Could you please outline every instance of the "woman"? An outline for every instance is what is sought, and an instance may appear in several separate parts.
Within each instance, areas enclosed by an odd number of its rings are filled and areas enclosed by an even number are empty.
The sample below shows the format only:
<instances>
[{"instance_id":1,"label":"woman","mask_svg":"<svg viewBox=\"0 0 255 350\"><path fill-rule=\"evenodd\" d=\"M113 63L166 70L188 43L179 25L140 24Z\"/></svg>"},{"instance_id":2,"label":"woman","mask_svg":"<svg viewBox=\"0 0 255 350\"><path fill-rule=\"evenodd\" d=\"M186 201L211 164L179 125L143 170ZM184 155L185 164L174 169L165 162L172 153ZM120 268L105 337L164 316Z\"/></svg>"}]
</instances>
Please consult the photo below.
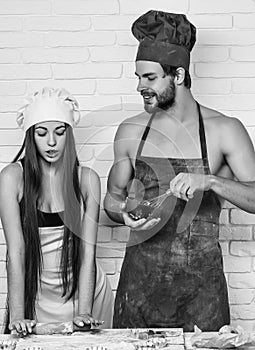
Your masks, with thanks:
<instances>
[{"instance_id":1,"label":"woman","mask_svg":"<svg viewBox=\"0 0 255 350\"><path fill-rule=\"evenodd\" d=\"M32 332L32 328L36 323L63 322L72 320L76 326L97 325L104 323L104 327L111 328L113 298L110 286L100 267L96 262L96 246L100 196L100 181L98 175L91 169L79 166L72 129L79 121L78 103L68 92L62 89L44 88L41 92L36 92L24 107L20 109L17 121L26 133L23 145L13 163L4 168L0 176L0 213L7 245L7 268L8 286L7 317L5 331L15 330L25 335Z\"/></svg>"}]
</instances>

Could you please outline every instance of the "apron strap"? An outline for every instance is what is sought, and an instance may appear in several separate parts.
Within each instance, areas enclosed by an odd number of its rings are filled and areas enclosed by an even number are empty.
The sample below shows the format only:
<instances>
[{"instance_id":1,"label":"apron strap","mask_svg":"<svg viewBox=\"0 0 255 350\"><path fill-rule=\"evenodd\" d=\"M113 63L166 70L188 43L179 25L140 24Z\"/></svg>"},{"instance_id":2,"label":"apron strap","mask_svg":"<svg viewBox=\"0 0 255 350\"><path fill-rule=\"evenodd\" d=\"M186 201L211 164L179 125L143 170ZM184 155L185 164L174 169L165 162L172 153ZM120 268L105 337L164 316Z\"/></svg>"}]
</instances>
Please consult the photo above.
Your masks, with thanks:
<instances>
[{"instance_id":1,"label":"apron strap","mask_svg":"<svg viewBox=\"0 0 255 350\"><path fill-rule=\"evenodd\" d=\"M201 152L204 165L208 165L207 162L208 161L207 148L205 132L203 118L201 112L200 106L196 100L197 108L198 108L199 120L199 134L200 138Z\"/></svg>"},{"instance_id":2,"label":"apron strap","mask_svg":"<svg viewBox=\"0 0 255 350\"><path fill-rule=\"evenodd\" d=\"M154 112L151 116L147 124L141 139L139 145L136 157L137 158L141 155L144 145L145 142L149 132L151 126L152 120L154 116L156 113Z\"/></svg>"}]
</instances>

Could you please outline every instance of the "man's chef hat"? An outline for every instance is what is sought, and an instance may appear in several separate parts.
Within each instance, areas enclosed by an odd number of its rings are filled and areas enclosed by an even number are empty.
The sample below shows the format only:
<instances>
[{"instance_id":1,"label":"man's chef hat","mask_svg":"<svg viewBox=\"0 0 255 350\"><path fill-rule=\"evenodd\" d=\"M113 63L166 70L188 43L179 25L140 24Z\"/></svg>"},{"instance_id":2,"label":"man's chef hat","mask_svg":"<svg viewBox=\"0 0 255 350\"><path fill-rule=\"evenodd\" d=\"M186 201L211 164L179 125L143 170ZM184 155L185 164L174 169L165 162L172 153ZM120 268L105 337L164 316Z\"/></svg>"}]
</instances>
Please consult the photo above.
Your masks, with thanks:
<instances>
[{"instance_id":1,"label":"man's chef hat","mask_svg":"<svg viewBox=\"0 0 255 350\"><path fill-rule=\"evenodd\" d=\"M53 89L55 88L44 88L40 91L36 92L31 96L26 99L25 105L18 110L17 122L20 127L26 132L31 126L41 122L52 121L58 121L66 123L73 127L79 123L80 117L80 113L78 103L76 99L67 91L61 88Z\"/></svg>"},{"instance_id":2,"label":"man's chef hat","mask_svg":"<svg viewBox=\"0 0 255 350\"><path fill-rule=\"evenodd\" d=\"M196 41L196 29L194 25L190 23L184 14L166 13L168 12L150 10L138 18L132 25L132 33L140 43L137 54L136 61L140 60L153 61L175 67L182 67L186 70L189 70L190 57L190 53Z\"/></svg>"}]
</instances>

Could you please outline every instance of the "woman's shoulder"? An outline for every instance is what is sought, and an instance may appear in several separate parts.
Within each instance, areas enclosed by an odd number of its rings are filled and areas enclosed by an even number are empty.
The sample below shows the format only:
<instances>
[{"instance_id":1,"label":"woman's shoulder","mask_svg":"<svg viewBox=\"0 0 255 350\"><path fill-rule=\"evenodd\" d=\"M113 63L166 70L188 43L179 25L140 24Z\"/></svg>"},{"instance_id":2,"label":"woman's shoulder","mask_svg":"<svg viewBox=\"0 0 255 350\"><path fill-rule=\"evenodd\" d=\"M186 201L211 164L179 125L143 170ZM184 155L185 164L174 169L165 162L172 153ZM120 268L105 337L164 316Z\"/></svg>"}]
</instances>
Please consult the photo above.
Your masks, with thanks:
<instances>
[{"instance_id":1,"label":"woman's shoulder","mask_svg":"<svg viewBox=\"0 0 255 350\"><path fill-rule=\"evenodd\" d=\"M16 163L12 163L3 168L0 174L0 187L3 188L7 189L11 191L22 191L23 183L23 170L21 166L17 161Z\"/></svg>"}]
</instances>

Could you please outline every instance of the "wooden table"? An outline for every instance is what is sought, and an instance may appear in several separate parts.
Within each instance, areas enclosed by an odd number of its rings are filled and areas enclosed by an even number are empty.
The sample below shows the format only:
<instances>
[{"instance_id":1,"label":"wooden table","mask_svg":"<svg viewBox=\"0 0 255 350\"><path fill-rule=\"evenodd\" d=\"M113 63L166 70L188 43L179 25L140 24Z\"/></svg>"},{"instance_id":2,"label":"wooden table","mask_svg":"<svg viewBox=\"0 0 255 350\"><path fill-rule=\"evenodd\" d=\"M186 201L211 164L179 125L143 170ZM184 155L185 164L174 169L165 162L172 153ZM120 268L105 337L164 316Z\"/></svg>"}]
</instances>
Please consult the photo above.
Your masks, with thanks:
<instances>
[{"instance_id":1,"label":"wooden table","mask_svg":"<svg viewBox=\"0 0 255 350\"><path fill-rule=\"evenodd\" d=\"M16 336L6 335L0 335L0 341L2 340L17 341L16 350L22 350L29 348L28 350L33 350L33 347L39 347L44 350L61 350L65 349L70 350L90 350L91 346L105 347L109 350L134 350L133 344L138 341L132 335L130 329L110 329L108 330L103 330L99 332L93 332L75 333L71 335L32 335L24 338L20 338ZM173 344L161 349L163 350L191 350L190 339L193 333L181 333L181 336L173 337ZM255 350L255 333L253 336L254 341L249 345L237 348L239 350ZM192 348L198 350L200 348Z\"/></svg>"}]
</instances>

